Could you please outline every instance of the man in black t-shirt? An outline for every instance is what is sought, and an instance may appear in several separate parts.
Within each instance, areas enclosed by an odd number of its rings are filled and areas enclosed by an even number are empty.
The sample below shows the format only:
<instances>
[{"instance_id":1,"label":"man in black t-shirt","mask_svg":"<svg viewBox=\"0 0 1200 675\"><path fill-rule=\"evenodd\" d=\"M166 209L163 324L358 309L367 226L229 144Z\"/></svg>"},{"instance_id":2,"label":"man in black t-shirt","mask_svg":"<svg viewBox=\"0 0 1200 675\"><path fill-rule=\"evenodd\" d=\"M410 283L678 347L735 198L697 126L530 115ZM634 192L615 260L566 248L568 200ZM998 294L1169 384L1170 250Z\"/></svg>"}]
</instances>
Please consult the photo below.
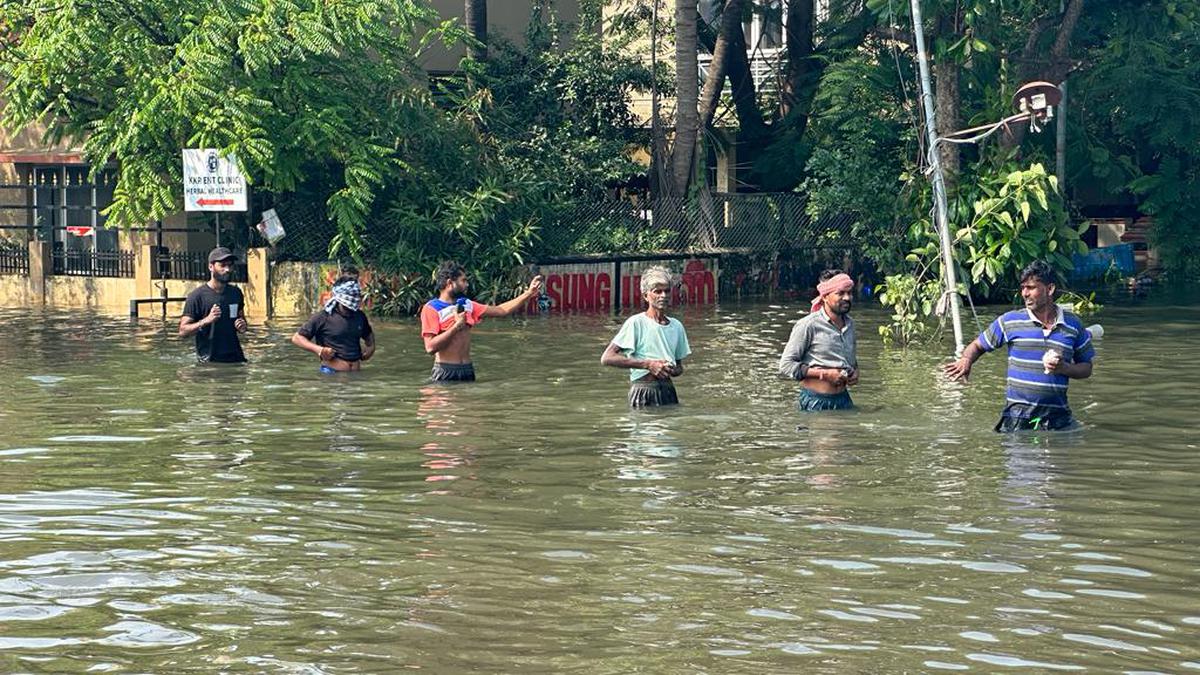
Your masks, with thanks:
<instances>
[{"instance_id":1,"label":"man in black t-shirt","mask_svg":"<svg viewBox=\"0 0 1200 675\"><path fill-rule=\"evenodd\" d=\"M208 259L210 280L187 295L177 335L182 338L194 335L198 360L202 362L222 362L237 363L246 361L237 334L246 332L248 326L245 318L244 297L241 290L229 283L237 257L228 249L223 247L217 247L210 252Z\"/></svg>"},{"instance_id":2,"label":"man in black t-shirt","mask_svg":"<svg viewBox=\"0 0 1200 675\"><path fill-rule=\"evenodd\" d=\"M318 356L321 361L321 373L361 370L361 362L371 359L375 351L375 343L372 329L366 316L359 308L362 300L361 289L356 277L347 275L339 278L333 285L331 296L322 310L315 313L291 338L292 343Z\"/></svg>"}]
</instances>

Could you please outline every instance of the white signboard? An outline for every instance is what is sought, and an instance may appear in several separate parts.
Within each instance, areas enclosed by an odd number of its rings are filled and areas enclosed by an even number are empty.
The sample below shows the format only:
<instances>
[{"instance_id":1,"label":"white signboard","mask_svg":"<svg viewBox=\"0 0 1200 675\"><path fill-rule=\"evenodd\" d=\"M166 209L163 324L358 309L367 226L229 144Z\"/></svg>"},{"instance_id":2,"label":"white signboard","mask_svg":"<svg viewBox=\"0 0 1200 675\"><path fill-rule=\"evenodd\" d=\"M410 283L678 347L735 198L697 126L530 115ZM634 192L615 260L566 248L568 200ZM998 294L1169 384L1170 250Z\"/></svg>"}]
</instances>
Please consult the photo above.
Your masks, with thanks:
<instances>
[{"instance_id":1,"label":"white signboard","mask_svg":"<svg viewBox=\"0 0 1200 675\"><path fill-rule=\"evenodd\" d=\"M185 211L229 211L242 212L247 210L247 184L233 157L221 155L217 149L183 149L184 195Z\"/></svg>"}]
</instances>

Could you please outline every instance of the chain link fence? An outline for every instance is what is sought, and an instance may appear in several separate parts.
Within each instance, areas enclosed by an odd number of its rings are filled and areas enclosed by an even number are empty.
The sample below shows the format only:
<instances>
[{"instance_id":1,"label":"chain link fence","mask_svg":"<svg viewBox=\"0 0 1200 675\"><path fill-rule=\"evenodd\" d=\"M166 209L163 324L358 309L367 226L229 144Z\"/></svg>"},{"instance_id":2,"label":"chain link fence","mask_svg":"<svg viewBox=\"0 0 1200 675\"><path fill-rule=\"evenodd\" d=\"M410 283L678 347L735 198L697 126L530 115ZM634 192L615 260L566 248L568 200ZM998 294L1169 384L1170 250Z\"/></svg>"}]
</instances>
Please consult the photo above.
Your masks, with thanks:
<instances>
[{"instance_id":1,"label":"chain link fence","mask_svg":"<svg viewBox=\"0 0 1200 675\"><path fill-rule=\"evenodd\" d=\"M807 201L803 195L792 193L768 194L711 194L692 199L660 199L643 202L619 201L583 202L563 211L556 220L546 223L541 232L541 247L548 257L590 255L701 254L769 252L851 246L853 218L847 215L818 219L811 218L806 210Z\"/></svg>"},{"instance_id":2,"label":"chain link fence","mask_svg":"<svg viewBox=\"0 0 1200 675\"><path fill-rule=\"evenodd\" d=\"M806 196L795 193L730 194L708 193L692 199L618 200L571 200L541 217L537 241L532 244L531 257L542 262L583 256L616 257L663 255L780 253L799 250L854 248L852 215L841 214L815 219L808 214ZM327 261L329 244L338 231L320 202L293 195L279 198L274 207L289 234L276 245L276 260ZM370 225L363 234L363 259L371 263L398 239L397 225L381 224Z\"/></svg>"},{"instance_id":3,"label":"chain link fence","mask_svg":"<svg viewBox=\"0 0 1200 675\"><path fill-rule=\"evenodd\" d=\"M324 204L318 200L295 195L282 195L277 197L272 207L286 230L287 235L274 246L273 257L278 261L289 261L319 262L328 260L329 245L337 233L337 226L328 218Z\"/></svg>"}]
</instances>

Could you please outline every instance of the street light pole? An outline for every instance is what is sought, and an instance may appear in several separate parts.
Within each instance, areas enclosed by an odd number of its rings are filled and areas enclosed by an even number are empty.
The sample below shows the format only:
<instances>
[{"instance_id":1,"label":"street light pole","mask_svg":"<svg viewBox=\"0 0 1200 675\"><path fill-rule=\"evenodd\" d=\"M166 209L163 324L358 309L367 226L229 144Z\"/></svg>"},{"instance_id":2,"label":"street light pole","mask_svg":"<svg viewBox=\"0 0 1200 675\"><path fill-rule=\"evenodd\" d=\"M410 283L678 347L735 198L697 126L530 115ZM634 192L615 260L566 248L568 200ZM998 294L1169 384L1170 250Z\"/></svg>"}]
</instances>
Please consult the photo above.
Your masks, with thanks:
<instances>
[{"instance_id":1,"label":"street light pole","mask_svg":"<svg viewBox=\"0 0 1200 675\"><path fill-rule=\"evenodd\" d=\"M947 199L943 172L937 148L938 138L936 127L930 71L923 31L920 0L910 0L920 77L928 148L928 160L931 166L933 191L935 204L935 222L940 236L944 285L948 295L955 339L955 355L960 357L964 348L960 306L949 225Z\"/></svg>"}]
</instances>

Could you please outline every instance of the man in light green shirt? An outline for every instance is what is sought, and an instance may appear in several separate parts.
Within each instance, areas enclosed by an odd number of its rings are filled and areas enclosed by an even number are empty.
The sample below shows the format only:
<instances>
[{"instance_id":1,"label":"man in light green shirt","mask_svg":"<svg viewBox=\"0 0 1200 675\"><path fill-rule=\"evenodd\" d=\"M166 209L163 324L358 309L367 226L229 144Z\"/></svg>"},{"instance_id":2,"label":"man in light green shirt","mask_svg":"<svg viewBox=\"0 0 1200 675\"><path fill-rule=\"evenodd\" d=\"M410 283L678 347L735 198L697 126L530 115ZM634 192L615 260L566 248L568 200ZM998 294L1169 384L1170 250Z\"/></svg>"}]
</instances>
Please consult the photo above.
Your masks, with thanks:
<instances>
[{"instance_id":1,"label":"man in light green shirt","mask_svg":"<svg viewBox=\"0 0 1200 675\"><path fill-rule=\"evenodd\" d=\"M680 321L667 316L672 282L671 272L663 267L656 266L645 270L641 278L641 288L648 310L628 318L603 354L600 363L610 366L629 369L631 382L629 402L632 407L640 407L678 404L678 399L672 378L683 374L682 360L691 353L684 327Z\"/></svg>"}]
</instances>

